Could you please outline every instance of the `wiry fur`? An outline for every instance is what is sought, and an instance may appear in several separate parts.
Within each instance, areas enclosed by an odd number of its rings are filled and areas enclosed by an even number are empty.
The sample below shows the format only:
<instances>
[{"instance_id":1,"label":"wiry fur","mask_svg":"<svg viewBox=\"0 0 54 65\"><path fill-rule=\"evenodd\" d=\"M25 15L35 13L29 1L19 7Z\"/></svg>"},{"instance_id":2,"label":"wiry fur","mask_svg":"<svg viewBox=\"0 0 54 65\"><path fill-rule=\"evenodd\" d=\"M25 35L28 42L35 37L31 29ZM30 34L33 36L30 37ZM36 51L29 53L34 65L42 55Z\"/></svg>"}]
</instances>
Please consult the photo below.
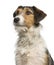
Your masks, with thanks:
<instances>
[{"instance_id":1,"label":"wiry fur","mask_svg":"<svg viewBox=\"0 0 54 65\"><path fill-rule=\"evenodd\" d=\"M18 35L19 35L19 38L16 45L16 58L15 59L16 59L16 65L54 65L54 63L51 56L50 55L47 49L44 40L42 38L40 34L40 30L43 27L39 24L39 21L41 21L47 15L43 12L42 11L34 7L32 8L32 7L30 7L28 8L28 7L25 7L25 10L24 7L19 7L19 9L17 9L17 11L14 13L14 16L16 18L16 17L19 17L20 18L20 21L17 22L17 23L14 23L16 31L19 33ZM29 13L31 13L29 10L31 10L32 11L32 14L28 15L24 13L27 12L27 10L29 11ZM19 12L21 13L18 15ZM33 9L33 10L31 10L31 9ZM17 14L16 12L18 12ZM31 9L28 9L31 8ZM34 12L33 11L34 10ZM18 11L20 11L18 12ZM16 16L17 15L17 16ZM34 25L35 24L35 25Z\"/></svg>"},{"instance_id":2,"label":"wiry fur","mask_svg":"<svg viewBox=\"0 0 54 65\"><path fill-rule=\"evenodd\" d=\"M41 24L39 27L35 28L36 27L31 27L28 32L24 32L26 33L22 32L22 34L19 34L19 41L17 43L16 56L16 61L17 65L19 64L20 65L47 65L48 61L47 63L48 59L46 52L46 45L45 45L43 40L39 33L41 28Z\"/></svg>"}]
</instances>

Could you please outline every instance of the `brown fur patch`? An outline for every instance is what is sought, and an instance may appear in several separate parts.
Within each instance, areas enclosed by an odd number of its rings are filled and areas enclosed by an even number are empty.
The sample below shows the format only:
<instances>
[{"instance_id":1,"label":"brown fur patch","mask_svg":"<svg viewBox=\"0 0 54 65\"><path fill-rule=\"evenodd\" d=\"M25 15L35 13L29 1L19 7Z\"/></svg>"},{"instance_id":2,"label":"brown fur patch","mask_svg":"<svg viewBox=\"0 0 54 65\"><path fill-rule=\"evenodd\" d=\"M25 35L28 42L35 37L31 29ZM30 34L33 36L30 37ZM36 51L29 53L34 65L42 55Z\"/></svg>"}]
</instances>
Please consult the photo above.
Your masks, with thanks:
<instances>
[{"instance_id":1,"label":"brown fur patch","mask_svg":"<svg viewBox=\"0 0 54 65\"><path fill-rule=\"evenodd\" d=\"M24 9L20 8L16 10L18 11L16 12L19 12L19 14L24 11L22 10Z\"/></svg>"},{"instance_id":2,"label":"brown fur patch","mask_svg":"<svg viewBox=\"0 0 54 65\"><path fill-rule=\"evenodd\" d=\"M26 8L22 9L23 8L18 8L17 11L19 11L19 14L23 12L23 16L25 20L24 21L26 26L29 28L34 24L34 15L33 14L27 15L26 12L29 11L32 13L33 13L31 9L30 8Z\"/></svg>"},{"instance_id":3,"label":"brown fur patch","mask_svg":"<svg viewBox=\"0 0 54 65\"><path fill-rule=\"evenodd\" d=\"M46 61L45 65L48 65L48 55L46 53L45 56L46 56L44 60Z\"/></svg>"},{"instance_id":4,"label":"brown fur patch","mask_svg":"<svg viewBox=\"0 0 54 65\"><path fill-rule=\"evenodd\" d=\"M30 15L24 14L24 17L25 21L24 21L27 27L30 28L34 23L34 16L35 15L31 14ZM29 11L33 13L31 9L29 8L25 8L24 10L25 14L28 10Z\"/></svg>"},{"instance_id":5,"label":"brown fur patch","mask_svg":"<svg viewBox=\"0 0 54 65\"><path fill-rule=\"evenodd\" d=\"M23 14L25 26L27 26L29 28L35 24L37 26L38 26L40 21L45 18L46 14L42 11L35 7L23 7L21 6L17 8L16 12L19 12L17 13L13 16L20 15L22 12ZM25 13L28 11L31 12L29 15Z\"/></svg>"},{"instance_id":6,"label":"brown fur patch","mask_svg":"<svg viewBox=\"0 0 54 65\"><path fill-rule=\"evenodd\" d=\"M28 17L28 15L24 15L25 21L26 26L29 28L34 24L34 16L33 15L29 15Z\"/></svg>"}]
</instances>

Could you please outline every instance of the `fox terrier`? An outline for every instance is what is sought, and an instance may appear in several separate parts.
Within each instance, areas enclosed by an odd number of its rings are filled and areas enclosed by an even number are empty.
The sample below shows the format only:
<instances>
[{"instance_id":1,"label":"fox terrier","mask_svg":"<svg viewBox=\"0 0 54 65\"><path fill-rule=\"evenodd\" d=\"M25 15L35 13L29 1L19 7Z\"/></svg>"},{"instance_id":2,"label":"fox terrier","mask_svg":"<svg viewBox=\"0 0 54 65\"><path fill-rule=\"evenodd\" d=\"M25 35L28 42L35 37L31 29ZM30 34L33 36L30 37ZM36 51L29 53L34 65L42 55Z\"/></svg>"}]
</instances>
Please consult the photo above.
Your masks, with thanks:
<instances>
[{"instance_id":1,"label":"fox terrier","mask_svg":"<svg viewBox=\"0 0 54 65\"><path fill-rule=\"evenodd\" d=\"M17 32L19 36L16 46L16 54L15 58L16 62L16 65L54 65L54 62L45 44L43 39L40 34L40 30L42 27L42 26L39 22L45 18L46 16L46 14L42 11L36 7L34 6L30 7L32 6L28 7L30 6L19 6L15 11L13 14L14 19L14 23L13 21L15 28L15 29Z\"/></svg>"}]
</instances>

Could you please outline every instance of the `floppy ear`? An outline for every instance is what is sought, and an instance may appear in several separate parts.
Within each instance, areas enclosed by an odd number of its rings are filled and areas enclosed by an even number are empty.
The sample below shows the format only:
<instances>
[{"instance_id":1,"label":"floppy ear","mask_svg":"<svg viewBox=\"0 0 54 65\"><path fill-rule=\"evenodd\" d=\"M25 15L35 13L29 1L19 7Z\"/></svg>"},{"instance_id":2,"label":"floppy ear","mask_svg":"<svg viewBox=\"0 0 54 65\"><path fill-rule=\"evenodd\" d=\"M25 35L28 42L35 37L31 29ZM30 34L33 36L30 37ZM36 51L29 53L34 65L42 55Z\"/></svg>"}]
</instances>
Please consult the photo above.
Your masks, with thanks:
<instances>
[{"instance_id":1,"label":"floppy ear","mask_svg":"<svg viewBox=\"0 0 54 65\"><path fill-rule=\"evenodd\" d=\"M43 19L46 17L46 14L42 11L34 6L33 7L34 14L35 24L37 24Z\"/></svg>"}]
</instances>

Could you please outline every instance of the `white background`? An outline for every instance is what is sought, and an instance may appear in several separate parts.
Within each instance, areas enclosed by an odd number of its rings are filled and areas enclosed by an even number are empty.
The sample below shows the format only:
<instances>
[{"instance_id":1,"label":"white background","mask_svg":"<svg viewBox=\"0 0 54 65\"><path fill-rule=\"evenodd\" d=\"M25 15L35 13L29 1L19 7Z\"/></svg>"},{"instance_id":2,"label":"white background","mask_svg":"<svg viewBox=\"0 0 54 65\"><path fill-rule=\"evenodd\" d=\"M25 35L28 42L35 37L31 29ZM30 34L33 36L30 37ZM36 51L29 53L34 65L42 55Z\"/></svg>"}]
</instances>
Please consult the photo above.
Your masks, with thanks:
<instances>
[{"instance_id":1,"label":"white background","mask_svg":"<svg viewBox=\"0 0 54 65\"><path fill-rule=\"evenodd\" d=\"M19 5L23 5L28 6L26 5L30 6L34 6L33 5L39 8L45 12L46 14L47 12L47 17L42 21L41 22L42 26L43 24L43 29L41 30L41 34L45 40L45 41L50 52L52 57L53 57L54 60L54 0L0 0L0 65L15 65L15 54L14 53L15 49L15 45L17 37L17 35L14 29L13 23L13 19L12 15L15 10Z\"/></svg>"}]
</instances>

